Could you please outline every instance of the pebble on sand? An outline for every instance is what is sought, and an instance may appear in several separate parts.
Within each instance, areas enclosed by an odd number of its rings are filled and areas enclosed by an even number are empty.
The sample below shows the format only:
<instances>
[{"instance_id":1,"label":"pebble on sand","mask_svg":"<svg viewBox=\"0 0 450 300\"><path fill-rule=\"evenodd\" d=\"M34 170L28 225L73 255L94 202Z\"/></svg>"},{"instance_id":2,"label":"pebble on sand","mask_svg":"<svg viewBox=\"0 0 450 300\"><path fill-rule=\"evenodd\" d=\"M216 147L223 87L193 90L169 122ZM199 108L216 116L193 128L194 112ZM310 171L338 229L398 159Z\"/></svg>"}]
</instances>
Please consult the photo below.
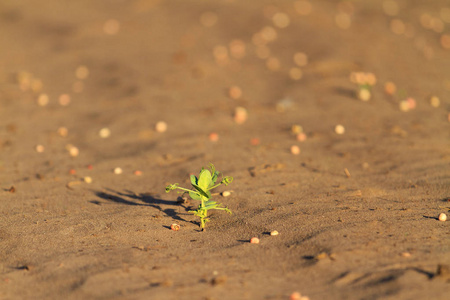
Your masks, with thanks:
<instances>
[{"instance_id":1,"label":"pebble on sand","mask_svg":"<svg viewBox=\"0 0 450 300\"><path fill-rule=\"evenodd\" d=\"M442 221L443 222L447 220L447 215L444 213L440 213L438 217L439 221Z\"/></svg>"}]
</instances>

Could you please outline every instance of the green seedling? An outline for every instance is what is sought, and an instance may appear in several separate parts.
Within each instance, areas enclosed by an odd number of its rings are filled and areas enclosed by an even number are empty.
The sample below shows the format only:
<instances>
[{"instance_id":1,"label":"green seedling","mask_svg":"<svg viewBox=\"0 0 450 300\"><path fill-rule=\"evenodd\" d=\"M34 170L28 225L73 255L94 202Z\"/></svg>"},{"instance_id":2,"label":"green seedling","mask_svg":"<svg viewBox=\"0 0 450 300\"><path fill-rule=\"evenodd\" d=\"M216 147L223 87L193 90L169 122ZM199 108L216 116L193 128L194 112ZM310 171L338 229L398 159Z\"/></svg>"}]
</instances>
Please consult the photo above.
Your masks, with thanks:
<instances>
[{"instance_id":1,"label":"green seedling","mask_svg":"<svg viewBox=\"0 0 450 300\"><path fill-rule=\"evenodd\" d=\"M222 175L222 180L218 183L216 183L221 173L215 170L214 164L209 163L209 169L202 168L198 177L191 175L190 179L193 189L188 189L181 187L180 188L178 183L170 184L166 187L166 194L173 190L182 190L178 193L188 193L193 200L201 201L201 202L197 209L193 211L188 211L201 218L200 219L200 227L204 230L206 221L209 221L208 214L208 210L214 209L223 210L231 214L231 210L212 200L211 190L223 184L227 185L233 181L233 177Z\"/></svg>"}]
</instances>

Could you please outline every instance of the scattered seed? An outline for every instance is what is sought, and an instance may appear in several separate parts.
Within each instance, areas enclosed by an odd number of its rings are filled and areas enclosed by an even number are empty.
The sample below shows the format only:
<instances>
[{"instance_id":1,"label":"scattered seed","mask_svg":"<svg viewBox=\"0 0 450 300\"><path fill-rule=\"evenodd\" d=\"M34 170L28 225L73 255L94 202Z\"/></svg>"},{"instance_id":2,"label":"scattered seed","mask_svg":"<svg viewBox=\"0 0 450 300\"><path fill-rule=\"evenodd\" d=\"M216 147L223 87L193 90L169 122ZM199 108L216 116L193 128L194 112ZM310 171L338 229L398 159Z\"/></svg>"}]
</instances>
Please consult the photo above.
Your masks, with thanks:
<instances>
[{"instance_id":1,"label":"scattered seed","mask_svg":"<svg viewBox=\"0 0 450 300\"><path fill-rule=\"evenodd\" d=\"M48 95L43 93L44 94L40 94L37 100L39 106L44 106L48 105L49 101L49 99Z\"/></svg>"},{"instance_id":2,"label":"scattered seed","mask_svg":"<svg viewBox=\"0 0 450 300\"><path fill-rule=\"evenodd\" d=\"M109 128L102 128L99 132L99 136L102 138L108 138L111 134L111 132Z\"/></svg>"},{"instance_id":3,"label":"scattered seed","mask_svg":"<svg viewBox=\"0 0 450 300\"><path fill-rule=\"evenodd\" d=\"M297 134L296 137L297 141L304 142L307 138L306 134L302 132L302 133Z\"/></svg>"},{"instance_id":4,"label":"scattered seed","mask_svg":"<svg viewBox=\"0 0 450 300\"><path fill-rule=\"evenodd\" d=\"M180 229L180 225L178 224L174 224L176 223L172 224L170 228L171 228L171 230L175 231L179 231Z\"/></svg>"},{"instance_id":5,"label":"scattered seed","mask_svg":"<svg viewBox=\"0 0 450 300\"><path fill-rule=\"evenodd\" d=\"M70 175L75 175L76 174L76 170L74 169L70 169L69 172Z\"/></svg>"},{"instance_id":6,"label":"scattered seed","mask_svg":"<svg viewBox=\"0 0 450 300\"><path fill-rule=\"evenodd\" d=\"M443 34L440 39L441 45L444 49L450 50L450 34Z\"/></svg>"},{"instance_id":7,"label":"scattered seed","mask_svg":"<svg viewBox=\"0 0 450 300\"><path fill-rule=\"evenodd\" d=\"M447 215L444 213L440 213L438 217L439 221L442 221L443 222L447 220Z\"/></svg>"},{"instance_id":8,"label":"scattered seed","mask_svg":"<svg viewBox=\"0 0 450 300\"><path fill-rule=\"evenodd\" d=\"M358 91L358 99L362 100L363 101L369 101L371 97L371 93L369 89L364 88L360 88Z\"/></svg>"},{"instance_id":9,"label":"scattered seed","mask_svg":"<svg viewBox=\"0 0 450 300\"><path fill-rule=\"evenodd\" d=\"M431 106L432 106L436 108L440 106L440 100L437 96L433 96L430 98L430 102Z\"/></svg>"},{"instance_id":10,"label":"scattered seed","mask_svg":"<svg viewBox=\"0 0 450 300\"><path fill-rule=\"evenodd\" d=\"M298 134L303 132L303 127L300 125L295 124L291 126L291 132L294 134Z\"/></svg>"},{"instance_id":11,"label":"scattered seed","mask_svg":"<svg viewBox=\"0 0 450 300\"><path fill-rule=\"evenodd\" d=\"M275 230L271 231L270 234L271 236L275 236L279 235L279 232Z\"/></svg>"},{"instance_id":12,"label":"scattered seed","mask_svg":"<svg viewBox=\"0 0 450 300\"><path fill-rule=\"evenodd\" d=\"M88 166L87 164L87 169L90 170L94 169L93 168L93 167L90 163Z\"/></svg>"},{"instance_id":13,"label":"scattered seed","mask_svg":"<svg viewBox=\"0 0 450 300\"><path fill-rule=\"evenodd\" d=\"M68 106L70 104L71 100L70 95L66 94L63 94L59 96L58 101L61 106Z\"/></svg>"},{"instance_id":14,"label":"scattered seed","mask_svg":"<svg viewBox=\"0 0 450 300\"><path fill-rule=\"evenodd\" d=\"M345 132L345 128L344 126L339 124L340 125L336 125L335 130L336 133L340 135L344 134Z\"/></svg>"},{"instance_id":15,"label":"scattered seed","mask_svg":"<svg viewBox=\"0 0 450 300\"><path fill-rule=\"evenodd\" d=\"M256 237L252 237L250 240L250 243L255 244L259 244L260 243L260 239Z\"/></svg>"},{"instance_id":16,"label":"scattered seed","mask_svg":"<svg viewBox=\"0 0 450 300\"><path fill-rule=\"evenodd\" d=\"M15 187L13 186L11 186L8 190L8 192L13 193L17 192L16 191Z\"/></svg>"},{"instance_id":17,"label":"scattered seed","mask_svg":"<svg viewBox=\"0 0 450 300\"><path fill-rule=\"evenodd\" d=\"M222 65L226 64L229 60L227 47L219 45L217 46L215 46L213 50L213 55L215 58L217 64Z\"/></svg>"},{"instance_id":18,"label":"scattered seed","mask_svg":"<svg viewBox=\"0 0 450 300\"><path fill-rule=\"evenodd\" d=\"M351 177L351 175L348 169L346 167L344 170L345 175L349 178Z\"/></svg>"},{"instance_id":19,"label":"scattered seed","mask_svg":"<svg viewBox=\"0 0 450 300\"><path fill-rule=\"evenodd\" d=\"M235 39L237 40L232 40L229 45L230 53L230 55L234 58L239 59L243 58L246 54L246 44L241 40Z\"/></svg>"},{"instance_id":20,"label":"scattered seed","mask_svg":"<svg viewBox=\"0 0 450 300\"><path fill-rule=\"evenodd\" d=\"M229 191L225 191L220 194L224 197L227 197L231 195L231 192Z\"/></svg>"},{"instance_id":21,"label":"scattered seed","mask_svg":"<svg viewBox=\"0 0 450 300\"><path fill-rule=\"evenodd\" d=\"M155 130L160 133L166 132L167 131L167 127L168 127L167 123L163 121L158 121L160 122L157 122L155 126Z\"/></svg>"},{"instance_id":22,"label":"scattered seed","mask_svg":"<svg viewBox=\"0 0 450 300\"><path fill-rule=\"evenodd\" d=\"M139 176L141 176L143 174L142 171L139 170L135 170L134 173L134 175Z\"/></svg>"},{"instance_id":23,"label":"scattered seed","mask_svg":"<svg viewBox=\"0 0 450 300\"><path fill-rule=\"evenodd\" d=\"M236 86L231 86L229 90L229 97L236 100L241 98L242 96L242 91L240 87Z\"/></svg>"},{"instance_id":24,"label":"scattered seed","mask_svg":"<svg viewBox=\"0 0 450 300\"><path fill-rule=\"evenodd\" d=\"M294 146L291 146L290 150L292 154L297 155L299 155L301 151L300 149L301 148L296 145L292 145Z\"/></svg>"},{"instance_id":25,"label":"scattered seed","mask_svg":"<svg viewBox=\"0 0 450 300\"><path fill-rule=\"evenodd\" d=\"M269 57L266 61L266 67L271 71L277 71L281 68L281 64L278 58L274 57Z\"/></svg>"},{"instance_id":26,"label":"scattered seed","mask_svg":"<svg viewBox=\"0 0 450 300\"><path fill-rule=\"evenodd\" d=\"M86 79L89 75L89 70L86 66L82 65L81 65L76 68L75 73L76 78L81 80Z\"/></svg>"},{"instance_id":27,"label":"scattered seed","mask_svg":"<svg viewBox=\"0 0 450 300\"><path fill-rule=\"evenodd\" d=\"M260 144L260 139L258 138L252 138L250 139L250 143L252 146L256 146Z\"/></svg>"},{"instance_id":28,"label":"scattered seed","mask_svg":"<svg viewBox=\"0 0 450 300\"><path fill-rule=\"evenodd\" d=\"M84 177L84 182L88 183L88 184L92 183L92 178L88 176Z\"/></svg>"},{"instance_id":29,"label":"scattered seed","mask_svg":"<svg viewBox=\"0 0 450 300\"><path fill-rule=\"evenodd\" d=\"M390 27L391 31L395 34L400 35L404 34L405 32L406 27L404 22L398 19L393 19L390 23Z\"/></svg>"},{"instance_id":30,"label":"scattered seed","mask_svg":"<svg viewBox=\"0 0 450 300\"><path fill-rule=\"evenodd\" d=\"M276 30L273 27L269 26L265 26L260 32L261 37L264 43L272 42L276 40L277 38L277 34Z\"/></svg>"},{"instance_id":31,"label":"scattered seed","mask_svg":"<svg viewBox=\"0 0 450 300\"><path fill-rule=\"evenodd\" d=\"M308 57L305 53L301 52L297 52L296 54L295 52L293 59L295 64L299 66L299 67L303 67L307 65L308 63Z\"/></svg>"},{"instance_id":32,"label":"scattered seed","mask_svg":"<svg viewBox=\"0 0 450 300\"><path fill-rule=\"evenodd\" d=\"M392 82L386 82L384 86L384 90L386 94L391 95L391 96L395 94L396 90L396 85Z\"/></svg>"},{"instance_id":33,"label":"scattered seed","mask_svg":"<svg viewBox=\"0 0 450 300\"><path fill-rule=\"evenodd\" d=\"M293 80L299 80L303 77L303 73L301 69L299 68L294 67L289 70L289 77Z\"/></svg>"},{"instance_id":34,"label":"scattered seed","mask_svg":"<svg viewBox=\"0 0 450 300\"><path fill-rule=\"evenodd\" d=\"M35 148L38 153L43 153L45 149L46 148L42 145L37 145L36 148Z\"/></svg>"},{"instance_id":35,"label":"scattered seed","mask_svg":"<svg viewBox=\"0 0 450 300\"><path fill-rule=\"evenodd\" d=\"M79 149L76 147L72 145L68 145L68 147L67 145L70 156L75 157L79 155Z\"/></svg>"},{"instance_id":36,"label":"scattered seed","mask_svg":"<svg viewBox=\"0 0 450 300\"><path fill-rule=\"evenodd\" d=\"M411 257L411 253L407 252L402 252L401 255L403 257Z\"/></svg>"},{"instance_id":37,"label":"scattered seed","mask_svg":"<svg viewBox=\"0 0 450 300\"><path fill-rule=\"evenodd\" d=\"M404 100L402 100L399 104L399 109L402 111L406 112L410 110L410 107L408 101Z\"/></svg>"},{"instance_id":38,"label":"scattered seed","mask_svg":"<svg viewBox=\"0 0 450 300\"><path fill-rule=\"evenodd\" d=\"M104 24L103 29L104 33L108 34L109 35L113 35L117 34L120 28L120 24L118 20L114 19L108 19Z\"/></svg>"},{"instance_id":39,"label":"scattered seed","mask_svg":"<svg viewBox=\"0 0 450 300\"><path fill-rule=\"evenodd\" d=\"M209 134L208 139L213 142L217 142L219 139L219 135L217 133L213 132Z\"/></svg>"},{"instance_id":40,"label":"scattered seed","mask_svg":"<svg viewBox=\"0 0 450 300\"><path fill-rule=\"evenodd\" d=\"M117 167L113 170L114 174L119 175L123 173L123 170L119 167Z\"/></svg>"},{"instance_id":41,"label":"scattered seed","mask_svg":"<svg viewBox=\"0 0 450 300\"><path fill-rule=\"evenodd\" d=\"M290 296L290 298L288 299L293 300L300 300L302 297L300 293L298 292L293 292Z\"/></svg>"},{"instance_id":42,"label":"scattered seed","mask_svg":"<svg viewBox=\"0 0 450 300\"><path fill-rule=\"evenodd\" d=\"M248 113L246 109L242 107L236 107L235 110L234 117L234 121L238 124L242 124L246 121L248 117Z\"/></svg>"},{"instance_id":43,"label":"scattered seed","mask_svg":"<svg viewBox=\"0 0 450 300\"><path fill-rule=\"evenodd\" d=\"M288 27L290 23L290 19L288 15L284 13L278 12L273 15L272 20L275 26L279 28L284 28Z\"/></svg>"}]
</instances>

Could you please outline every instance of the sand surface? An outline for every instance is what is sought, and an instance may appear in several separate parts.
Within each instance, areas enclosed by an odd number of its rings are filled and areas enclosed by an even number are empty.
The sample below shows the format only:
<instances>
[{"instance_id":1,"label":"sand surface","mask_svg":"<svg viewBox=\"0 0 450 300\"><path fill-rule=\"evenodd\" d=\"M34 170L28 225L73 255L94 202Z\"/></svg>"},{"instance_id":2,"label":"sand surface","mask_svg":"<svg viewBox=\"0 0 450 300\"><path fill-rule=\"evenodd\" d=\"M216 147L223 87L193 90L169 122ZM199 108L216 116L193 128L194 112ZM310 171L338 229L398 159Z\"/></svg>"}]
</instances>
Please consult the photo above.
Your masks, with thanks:
<instances>
[{"instance_id":1,"label":"sand surface","mask_svg":"<svg viewBox=\"0 0 450 300\"><path fill-rule=\"evenodd\" d=\"M105 0L93 1L24 0L0 2L0 299L289 299L295 291L312 299L450 299L450 223L437 220L438 214L450 212L450 4L447 0L397 1L211 1ZM232 215L213 210L205 232L199 230L198 218L187 212L198 205L194 200L178 204L176 192L164 193L168 182L190 187L189 177L211 162L225 175L235 177L231 185L218 188L215 192L232 191L230 197L214 196L233 211ZM369 102L357 99L358 85L350 80L351 72L370 72L376 77ZM306 140L300 142L292 131L292 125L301 125ZM247 118L235 120L236 107L246 108ZM386 82L395 83L396 91L391 95L385 91ZM165 133L154 129L159 120L168 124ZM344 134L336 134L336 125L344 126ZM291 146L299 146L300 154L291 154ZM173 222L181 226L179 231L169 230ZM251 237L259 237L260 244L250 244ZM212 141L209 134L216 133L220 139ZM280 235L269 235L275 229Z\"/></svg>"}]
</instances>

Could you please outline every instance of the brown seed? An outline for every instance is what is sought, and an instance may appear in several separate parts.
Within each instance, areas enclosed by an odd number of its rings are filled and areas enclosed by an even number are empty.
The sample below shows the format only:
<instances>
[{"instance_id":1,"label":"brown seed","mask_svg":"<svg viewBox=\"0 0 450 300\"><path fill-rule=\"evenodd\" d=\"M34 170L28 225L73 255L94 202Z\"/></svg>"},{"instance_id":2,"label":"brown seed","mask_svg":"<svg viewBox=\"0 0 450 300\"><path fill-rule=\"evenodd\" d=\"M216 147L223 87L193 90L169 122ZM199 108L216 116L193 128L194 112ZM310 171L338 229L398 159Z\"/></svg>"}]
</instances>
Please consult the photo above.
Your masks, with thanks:
<instances>
[{"instance_id":1,"label":"brown seed","mask_svg":"<svg viewBox=\"0 0 450 300\"><path fill-rule=\"evenodd\" d=\"M67 106L69 105L71 100L70 95L66 94L62 94L61 96L60 94L58 101L61 106Z\"/></svg>"},{"instance_id":2,"label":"brown seed","mask_svg":"<svg viewBox=\"0 0 450 300\"><path fill-rule=\"evenodd\" d=\"M139 176L141 176L143 174L142 171L139 170L135 170L134 173L134 175Z\"/></svg>"},{"instance_id":3,"label":"brown seed","mask_svg":"<svg viewBox=\"0 0 450 300\"><path fill-rule=\"evenodd\" d=\"M302 132L302 133L297 134L296 139L301 142L304 142L307 138L306 134Z\"/></svg>"},{"instance_id":4,"label":"brown seed","mask_svg":"<svg viewBox=\"0 0 450 300\"><path fill-rule=\"evenodd\" d=\"M295 53L293 58L296 65L300 66L298 67L303 67L307 65L308 63L308 57L305 53L301 52L296 52L298 53Z\"/></svg>"},{"instance_id":5,"label":"brown seed","mask_svg":"<svg viewBox=\"0 0 450 300\"><path fill-rule=\"evenodd\" d=\"M260 144L260 139L258 138L252 138L250 139L250 143L252 146L256 146Z\"/></svg>"},{"instance_id":6,"label":"brown seed","mask_svg":"<svg viewBox=\"0 0 450 300\"><path fill-rule=\"evenodd\" d=\"M384 86L385 93L389 95L394 95L396 91L396 85L392 82L386 82Z\"/></svg>"}]
</instances>

